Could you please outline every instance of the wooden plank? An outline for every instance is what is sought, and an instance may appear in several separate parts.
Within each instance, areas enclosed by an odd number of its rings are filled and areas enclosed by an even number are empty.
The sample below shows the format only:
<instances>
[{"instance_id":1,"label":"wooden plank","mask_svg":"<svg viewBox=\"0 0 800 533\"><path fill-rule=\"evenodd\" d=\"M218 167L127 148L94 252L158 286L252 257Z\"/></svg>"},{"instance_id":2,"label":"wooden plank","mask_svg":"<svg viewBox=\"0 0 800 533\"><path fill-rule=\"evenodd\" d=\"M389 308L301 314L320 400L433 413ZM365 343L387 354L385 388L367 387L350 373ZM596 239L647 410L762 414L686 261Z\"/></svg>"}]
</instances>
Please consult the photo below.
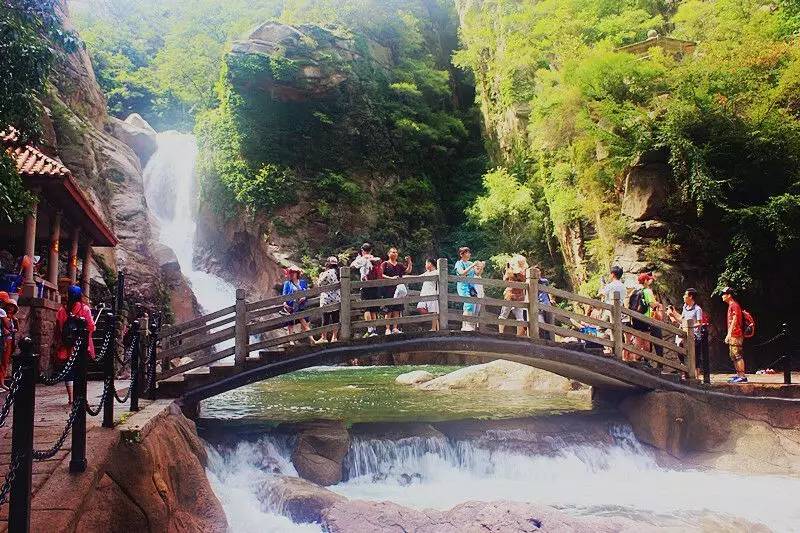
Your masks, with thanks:
<instances>
[{"instance_id":1,"label":"wooden plank","mask_svg":"<svg viewBox=\"0 0 800 533\"><path fill-rule=\"evenodd\" d=\"M557 306L547 305L543 305L539 308L544 312L548 312L559 316L584 322L606 329L612 329L612 324L602 320L566 310Z\"/></svg>"},{"instance_id":2,"label":"wooden plank","mask_svg":"<svg viewBox=\"0 0 800 533\"><path fill-rule=\"evenodd\" d=\"M622 308L622 314L636 319L648 324L679 336L685 336L686 332L679 328L661 320L657 320L632 310L627 308Z\"/></svg>"},{"instance_id":3,"label":"wooden plank","mask_svg":"<svg viewBox=\"0 0 800 533\"><path fill-rule=\"evenodd\" d=\"M528 288L528 337L534 339L538 339L540 335L539 328L539 306L540 304L538 296L539 290L539 280L541 276L541 270L536 267L528 268L527 274Z\"/></svg>"},{"instance_id":4,"label":"wooden plank","mask_svg":"<svg viewBox=\"0 0 800 533\"><path fill-rule=\"evenodd\" d=\"M354 321L352 324L354 330L357 329L362 330L369 327L380 326L384 326L388 324L394 324L429 323L439 316L435 313L428 313L430 314L418 315L414 315L388 319L381 319L366 321Z\"/></svg>"},{"instance_id":5,"label":"wooden plank","mask_svg":"<svg viewBox=\"0 0 800 533\"><path fill-rule=\"evenodd\" d=\"M449 320L456 322L464 322L475 323L489 325L520 326L527 326L527 323L523 321L518 321L514 319L502 319L491 316L480 316L466 315L452 311L448 312Z\"/></svg>"},{"instance_id":6,"label":"wooden plank","mask_svg":"<svg viewBox=\"0 0 800 533\"><path fill-rule=\"evenodd\" d=\"M526 289L527 287L527 282L520 282L499 280L491 278L478 278L462 276L450 275L447 278L449 282L460 282L472 284L479 284L490 287L497 287L506 288L506 287Z\"/></svg>"},{"instance_id":7,"label":"wooden plank","mask_svg":"<svg viewBox=\"0 0 800 533\"><path fill-rule=\"evenodd\" d=\"M686 347L680 347L675 343L652 335L646 332L640 331L626 325L623 325L622 330L625 333L631 334L667 349L683 355L687 355Z\"/></svg>"},{"instance_id":8,"label":"wooden plank","mask_svg":"<svg viewBox=\"0 0 800 533\"><path fill-rule=\"evenodd\" d=\"M169 336L166 340L170 343L179 342L187 338L209 333L214 329L230 324L233 324L235 320L235 315L230 315L216 321ZM159 334L159 338L163 338L163 336Z\"/></svg>"},{"instance_id":9,"label":"wooden plank","mask_svg":"<svg viewBox=\"0 0 800 533\"><path fill-rule=\"evenodd\" d=\"M236 296L235 331L235 365L238 367L243 367L247 358L249 352L248 347L249 338L248 331L248 317L247 304L245 298L245 293L244 289L236 289Z\"/></svg>"},{"instance_id":10,"label":"wooden plank","mask_svg":"<svg viewBox=\"0 0 800 533\"><path fill-rule=\"evenodd\" d=\"M430 276L424 276L419 275L415 276L407 276L397 279L382 279L362 281L351 281L351 287L355 289L377 287L396 286L402 284L418 284L426 281L430 281Z\"/></svg>"},{"instance_id":11,"label":"wooden plank","mask_svg":"<svg viewBox=\"0 0 800 533\"><path fill-rule=\"evenodd\" d=\"M485 297L483 298L471 297L467 297L456 295L450 295L449 300L458 303L473 303L488 306L495 306L499 307L506 306L527 308L528 306L527 302L498 299Z\"/></svg>"},{"instance_id":12,"label":"wooden plank","mask_svg":"<svg viewBox=\"0 0 800 533\"><path fill-rule=\"evenodd\" d=\"M544 323L539 323L541 329L555 333L563 337L572 337L604 346L613 348L613 341L606 338L592 335L550 324Z\"/></svg>"},{"instance_id":13,"label":"wooden plank","mask_svg":"<svg viewBox=\"0 0 800 533\"><path fill-rule=\"evenodd\" d=\"M612 310L614 307L599 300L586 297L564 290L549 286L540 286L540 291L543 292L572 301L589 305L596 308L607 310Z\"/></svg>"},{"instance_id":14,"label":"wooden plank","mask_svg":"<svg viewBox=\"0 0 800 533\"><path fill-rule=\"evenodd\" d=\"M233 355L235 351L235 347L231 347L221 351L209 354L196 358L192 362L173 368L165 370L158 374L156 379L159 381L181 374L187 371L207 365Z\"/></svg>"},{"instance_id":15,"label":"wooden plank","mask_svg":"<svg viewBox=\"0 0 800 533\"><path fill-rule=\"evenodd\" d=\"M325 313L339 310L341 304L335 303L320 307L314 307L305 309L301 312L288 315L283 315L263 321L254 322L249 325L249 331L250 335L257 335L265 333L272 330L282 328L290 322L298 320L301 318L308 318L320 316Z\"/></svg>"},{"instance_id":16,"label":"wooden plank","mask_svg":"<svg viewBox=\"0 0 800 533\"><path fill-rule=\"evenodd\" d=\"M191 320L180 324L163 327L159 335L159 338L164 338L197 326L203 325L212 320L231 314L235 313L235 305L217 311Z\"/></svg>"},{"instance_id":17,"label":"wooden plank","mask_svg":"<svg viewBox=\"0 0 800 533\"><path fill-rule=\"evenodd\" d=\"M289 295L284 295L273 297L255 302L247 305L247 311L255 311L263 308L285 303L289 301L293 301L304 298L309 299L320 294L322 292L327 292L339 288L340 284L336 284L321 286L295 292Z\"/></svg>"},{"instance_id":18,"label":"wooden plank","mask_svg":"<svg viewBox=\"0 0 800 533\"><path fill-rule=\"evenodd\" d=\"M450 296L448 289L448 260L445 258L439 258L437 261L437 270L438 276L437 285L438 303L439 311L438 315L440 332L448 330L448 309Z\"/></svg>"},{"instance_id":19,"label":"wooden plank","mask_svg":"<svg viewBox=\"0 0 800 533\"><path fill-rule=\"evenodd\" d=\"M281 345L293 341L307 339L314 336L333 331L339 327L338 323L331 325L319 327L278 338L266 340L251 344L250 347L251 352L263 350L272 347Z\"/></svg>"},{"instance_id":20,"label":"wooden plank","mask_svg":"<svg viewBox=\"0 0 800 533\"><path fill-rule=\"evenodd\" d=\"M687 322L686 329L687 336L684 344L686 348L687 360L686 358L687 374L688 379L692 380L697 379L697 365L695 349L695 337L693 333L695 326L695 320L690 318Z\"/></svg>"},{"instance_id":21,"label":"wooden plank","mask_svg":"<svg viewBox=\"0 0 800 533\"><path fill-rule=\"evenodd\" d=\"M643 351L637 347L629 344L624 344L623 348L625 350L638 355L648 360L650 360L676 370L683 372L687 372L687 367L681 363L661 357L653 353Z\"/></svg>"},{"instance_id":22,"label":"wooden plank","mask_svg":"<svg viewBox=\"0 0 800 533\"><path fill-rule=\"evenodd\" d=\"M371 300L359 300L351 302L351 307L354 309L360 309L372 307L377 307L395 305L415 304L420 302L437 301L438 299L438 295L421 296L418 295L401 298L390 298Z\"/></svg>"},{"instance_id":23,"label":"wooden plank","mask_svg":"<svg viewBox=\"0 0 800 533\"><path fill-rule=\"evenodd\" d=\"M617 359L622 360L624 339L622 329L622 303L620 293L615 290L612 311L612 323L613 327L612 332L614 344L614 354Z\"/></svg>"},{"instance_id":24,"label":"wooden plank","mask_svg":"<svg viewBox=\"0 0 800 533\"><path fill-rule=\"evenodd\" d=\"M340 267L341 300L340 307L340 327L339 336L342 341L349 341L352 335L351 321L352 323L352 298L351 294L352 290L351 285L351 271L349 267Z\"/></svg>"},{"instance_id":25,"label":"wooden plank","mask_svg":"<svg viewBox=\"0 0 800 533\"><path fill-rule=\"evenodd\" d=\"M233 339L235 335L235 326L231 326L213 334L202 336L198 342L185 344L162 351L158 356L161 359L173 359L178 357L182 357L190 353L193 353L202 349L208 348L225 341Z\"/></svg>"}]
</instances>

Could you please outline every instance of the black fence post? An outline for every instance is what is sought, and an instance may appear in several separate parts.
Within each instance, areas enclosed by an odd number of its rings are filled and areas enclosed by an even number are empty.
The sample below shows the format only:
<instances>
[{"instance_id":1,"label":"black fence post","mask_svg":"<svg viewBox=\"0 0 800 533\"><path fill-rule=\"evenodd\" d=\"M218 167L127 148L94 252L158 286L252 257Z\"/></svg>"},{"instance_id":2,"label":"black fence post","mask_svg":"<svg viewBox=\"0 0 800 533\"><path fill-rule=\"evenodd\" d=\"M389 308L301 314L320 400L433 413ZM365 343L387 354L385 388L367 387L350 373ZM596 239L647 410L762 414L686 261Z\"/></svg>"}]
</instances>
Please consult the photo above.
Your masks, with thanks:
<instances>
[{"instance_id":1,"label":"black fence post","mask_svg":"<svg viewBox=\"0 0 800 533\"><path fill-rule=\"evenodd\" d=\"M703 376L703 384L711 384L710 374L709 340L709 330L708 325L704 324L701 327L701 355L700 353Z\"/></svg>"},{"instance_id":2,"label":"black fence post","mask_svg":"<svg viewBox=\"0 0 800 533\"><path fill-rule=\"evenodd\" d=\"M26 533L30 530L31 498L35 402L35 388L38 375L38 355L33 355L33 344L31 338L27 337L20 342L20 352L13 357L13 372L20 371L20 380L14 401L13 414L11 461L10 468L16 468L16 472L11 484L9 510L9 533Z\"/></svg>"},{"instance_id":3,"label":"black fence post","mask_svg":"<svg viewBox=\"0 0 800 533\"><path fill-rule=\"evenodd\" d=\"M783 350L784 369L784 384L788 385L792 383L792 375L791 377L793 358L791 339L789 332L788 324L785 323L781 325L782 346Z\"/></svg>"},{"instance_id":4,"label":"black fence post","mask_svg":"<svg viewBox=\"0 0 800 533\"><path fill-rule=\"evenodd\" d=\"M74 368L75 372L73 403L73 408L78 410L72 425L72 447L69 468L70 472L84 472L87 466L86 455L86 425L87 387L87 368L88 330L86 324L82 320L81 324L82 328L81 335L82 342L77 354Z\"/></svg>"},{"instance_id":5,"label":"black fence post","mask_svg":"<svg viewBox=\"0 0 800 533\"><path fill-rule=\"evenodd\" d=\"M139 411L139 392L140 382L140 366L139 364L140 354L139 350L141 346L140 342L141 326L141 322L137 319L132 323L133 333L131 337L131 343L136 343L140 345L131 350L130 367L130 411Z\"/></svg>"},{"instance_id":6,"label":"black fence post","mask_svg":"<svg viewBox=\"0 0 800 533\"><path fill-rule=\"evenodd\" d=\"M161 315L159 313L153 315L151 322L150 334L148 340L147 365L147 370L146 374L148 378L147 389L148 387L148 400L156 400L156 352L157 334L160 329Z\"/></svg>"},{"instance_id":7,"label":"black fence post","mask_svg":"<svg viewBox=\"0 0 800 533\"><path fill-rule=\"evenodd\" d=\"M110 387L106 395L103 407L103 418L102 427L109 428L114 428L114 414L115 372L115 362L117 319L117 314L116 309L108 316L113 339L113 345L109 344L106 349L104 364L104 385Z\"/></svg>"}]
</instances>

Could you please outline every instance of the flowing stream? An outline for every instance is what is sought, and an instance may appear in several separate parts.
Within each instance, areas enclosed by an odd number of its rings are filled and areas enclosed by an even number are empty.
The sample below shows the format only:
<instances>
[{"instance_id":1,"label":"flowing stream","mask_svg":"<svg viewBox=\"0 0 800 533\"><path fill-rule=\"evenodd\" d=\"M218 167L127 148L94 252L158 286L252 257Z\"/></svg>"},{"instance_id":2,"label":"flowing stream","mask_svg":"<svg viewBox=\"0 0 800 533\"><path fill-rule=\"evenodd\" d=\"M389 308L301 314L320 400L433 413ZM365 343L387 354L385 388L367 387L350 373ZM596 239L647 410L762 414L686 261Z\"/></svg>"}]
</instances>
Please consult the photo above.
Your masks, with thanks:
<instances>
[{"instance_id":1,"label":"flowing stream","mask_svg":"<svg viewBox=\"0 0 800 533\"><path fill-rule=\"evenodd\" d=\"M800 479L780 476L744 475L715 471L677 470L660 467L648 451L639 444L627 426L614 427L612 444L569 443L555 438L548 453L521 452L503 446L501 433L494 445L469 440L455 441L440 437L414 437L397 440L354 438L345 463L345 482L328 488L351 499L390 501L412 508L445 510L466 501L519 501L552 506L577 516L617 516L629 518L644 525L673 528L677 531L698 527L708 531L752 530L752 524L762 524L772 531L798 531L800 511L795 499L800 492ZM234 532L279 531L320 531L320 525L294 524L281 514L281 501L259 501L256 490L275 479L274 473L296 477L286 440L268 435L255 442L243 442L222 453L211 451L209 471L216 493L221 497ZM518 433L508 436L518 441Z\"/></svg>"},{"instance_id":2,"label":"flowing stream","mask_svg":"<svg viewBox=\"0 0 800 533\"><path fill-rule=\"evenodd\" d=\"M158 149L147 164L143 174L145 194L149 209L159 222L160 227L158 241L174 250L183 274L188 280L200 306L207 313L232 305L235 300L235 287L219 277L195 268L193 259L196 224L194 214L196 190L194 175L197 148L195 136L172 131L157 134Z\"/></svg>"}]
</instances>

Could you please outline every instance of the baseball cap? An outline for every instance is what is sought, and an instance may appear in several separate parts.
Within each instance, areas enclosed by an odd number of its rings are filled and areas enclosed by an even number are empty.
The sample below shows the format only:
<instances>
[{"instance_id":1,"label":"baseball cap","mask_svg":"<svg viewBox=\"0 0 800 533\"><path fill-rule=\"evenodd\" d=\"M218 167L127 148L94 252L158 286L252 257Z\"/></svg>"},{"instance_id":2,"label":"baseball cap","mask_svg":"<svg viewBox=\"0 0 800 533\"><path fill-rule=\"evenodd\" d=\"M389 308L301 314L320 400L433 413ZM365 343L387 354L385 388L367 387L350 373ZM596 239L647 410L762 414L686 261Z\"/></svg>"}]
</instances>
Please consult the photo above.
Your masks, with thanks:
<instances>
[{"instance_id":1,"label":"baseball cap","mask_svg":"<svg viewBox=\"0 0 800 533\"><path fill-rule=\"evenodd\" d=\"M728 286L726 286L721 292L721 294L724 294L735 295L735 290L732 288Z\"/></svg>"},{"instance_id":2,"label":"baseball cap","mask_svg":"<svg viewBox=\"0 0 800 533\"><path fill-rule=\"evenodd\" d=\"M0 303L4 303L8 302L10 298L9 295L6 291L0 291Z\"/></svg>"}]
</instances>

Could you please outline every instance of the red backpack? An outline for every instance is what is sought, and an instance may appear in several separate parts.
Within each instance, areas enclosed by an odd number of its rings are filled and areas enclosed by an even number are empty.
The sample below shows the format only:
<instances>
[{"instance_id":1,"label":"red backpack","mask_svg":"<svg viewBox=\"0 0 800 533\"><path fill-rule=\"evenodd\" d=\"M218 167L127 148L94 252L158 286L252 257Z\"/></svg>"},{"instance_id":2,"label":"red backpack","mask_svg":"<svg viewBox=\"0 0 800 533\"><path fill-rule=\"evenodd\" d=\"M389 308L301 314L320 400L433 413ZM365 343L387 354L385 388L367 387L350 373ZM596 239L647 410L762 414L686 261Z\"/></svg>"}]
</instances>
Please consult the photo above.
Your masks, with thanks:
<instances>
[{"instance_id":1,"label":"red backpack","mask_svg":"<svg viewBox=\"0 0 800 533\"><path fill-rule=\"evenodd\" d=\"M756 326L755 321L752 315L748 311L743 309L742 311L743 325L742 329L744 338L750 338L754 336L756 331Z\"/></svg>"}]
</instances>

